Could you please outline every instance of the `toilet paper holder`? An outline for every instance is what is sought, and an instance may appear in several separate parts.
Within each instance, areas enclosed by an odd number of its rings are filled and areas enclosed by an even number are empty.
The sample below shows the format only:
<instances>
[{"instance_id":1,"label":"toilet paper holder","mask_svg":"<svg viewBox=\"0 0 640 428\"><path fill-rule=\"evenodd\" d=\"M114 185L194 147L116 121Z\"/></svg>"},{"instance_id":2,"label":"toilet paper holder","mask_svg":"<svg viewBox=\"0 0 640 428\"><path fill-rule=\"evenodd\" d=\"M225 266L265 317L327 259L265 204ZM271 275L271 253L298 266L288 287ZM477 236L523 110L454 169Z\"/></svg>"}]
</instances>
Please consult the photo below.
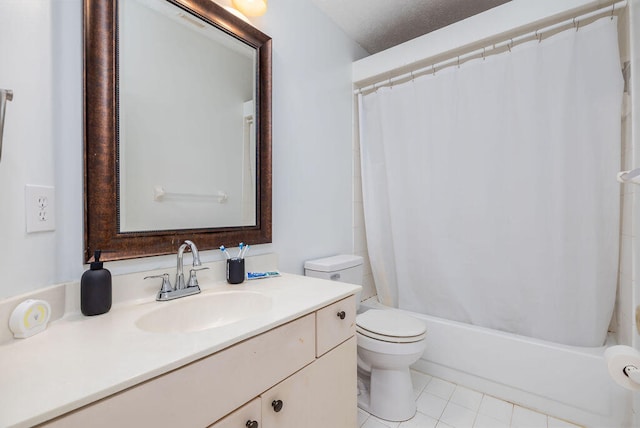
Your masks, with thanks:
<instances>
[{"instance_id":1,"label":"toilet paper holder","mask_svg":"<svg viewBox=\"0 0 640 428\"><path fill-rule=\"evenodd\" d=\"M640 390L640 352L632 347L623 345L617 345L609 347L605 351L605 358L609 373L612 379L621 386L627 389L634 391Z\"/></svg>"},{"instance_id":2,"label":"toilet paper holder","mask_svg":"<svg viewBox=\"0 0 640 428\"><path fill-rule=\"evenodd\" d=\"M640 370L639 368L631 364L626 366L623 369L623 373L628 377L634 382L640 384Z\"/></svg>"},{"instance_id":3,"label":"toilet paper holder","mask_svg":"<svg viewBox=\"0 0 640 428\"><path fill-rule=\"evenodd\" d=\"M640 177L640 168L636 168L632 170L620 171L617 175L617 181L621 183L629 183L640 184L637 177Z\"/></svg>"}]
</instances>

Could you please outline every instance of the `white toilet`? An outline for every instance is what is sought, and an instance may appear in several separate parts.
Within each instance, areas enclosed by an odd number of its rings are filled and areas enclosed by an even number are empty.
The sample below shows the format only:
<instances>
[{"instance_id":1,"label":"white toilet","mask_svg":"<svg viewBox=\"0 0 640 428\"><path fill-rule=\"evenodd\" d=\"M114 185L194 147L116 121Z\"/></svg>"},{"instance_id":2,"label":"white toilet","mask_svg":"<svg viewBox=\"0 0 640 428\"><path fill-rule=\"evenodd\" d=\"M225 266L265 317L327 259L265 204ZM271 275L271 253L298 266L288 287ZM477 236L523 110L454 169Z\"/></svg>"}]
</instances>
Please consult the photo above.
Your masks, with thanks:
<instances>
[{"instance_id":1,"label":"white toilet","mask_svg":"<svg viewBox=\"0 0 640 428\"><path fill-rule=\"evenodd\" d=\"M416 407L409 367L421 357L426 347L426 325L418 319L393 310L371 309L357 314L356 321L357 351L358 357L358 407L382 419L392 421L402 421L410 419L415 415ZM362 257L351 255L339 255L305 262L305 275L362 285ZM359 294L356 300L359 306L360 300Z\"/></svg>"}]
</instances>

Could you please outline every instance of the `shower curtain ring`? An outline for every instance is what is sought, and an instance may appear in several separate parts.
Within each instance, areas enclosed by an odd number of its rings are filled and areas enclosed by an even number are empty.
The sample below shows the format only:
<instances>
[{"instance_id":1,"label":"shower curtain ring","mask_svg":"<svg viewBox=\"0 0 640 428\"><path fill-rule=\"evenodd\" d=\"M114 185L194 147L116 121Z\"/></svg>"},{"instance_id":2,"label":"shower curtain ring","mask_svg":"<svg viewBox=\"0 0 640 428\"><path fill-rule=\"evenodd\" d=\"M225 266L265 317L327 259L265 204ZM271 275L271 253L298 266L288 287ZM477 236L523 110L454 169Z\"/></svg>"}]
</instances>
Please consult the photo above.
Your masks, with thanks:
<instances>
[{"instance_id":1,"label":"shower curtain ring","mask_svg":"<svg viewBox=\"0 0 640 428\"><path fill-rule=\"evenodd\" d=\"M435 64L432 64L432 73L435 77L436 72L435 68Z\"/></svg>"},{"instance_id":2,"label":"shower curtain ring","mask_svg":"<svg viewBox=\"0 0 640 428\"><path fill-rule=\"evenodd\" d=\"M508 50L510 53L511 51L511 50L513 43L513 38L512 40L511 38L510 43L507 44Z\"/></svg>"},{"instance_id":3,"label":"shower curtain ring","mask_svg":"<svg viewBox=\"0 0 640 428\"><path fill-rule=\"evenodd\" d=\"M484 60L486 59L485 57L485 53L486 47L483 47L482 55L482 59Z\"/></svg>"},{"instance_id":4,"label":"shower curtain ring","mask_svg":"<svg viewBox=\"0 0 640 428\"><path fill-rule=\"evenodd\" d=\"M613 3L612 6L611 18L609 19L613 20L614 16L615 8L615 3Z\"/></svg>"},{"instance_id":5,"label":"shower curtain ring","mask_svg":"<svg viewBox=\"0 0 640 428\"><path fill-rule=\"evenodd\" d=\"M457 67L460 68L460 56L458 56L457 59Z\"/></svg>"},{"instance_id":6,"label":"shower curtain ring","mask_svg":"<svg viewBox=\"0 0 640 428\"><path fill-rule=\"evenodd\" d=\"M576 31L578 31L579 27L579 19L578 21L576 17L574 17L573 20L573 24L575 27Z\"/></svg>"}]
</instances>

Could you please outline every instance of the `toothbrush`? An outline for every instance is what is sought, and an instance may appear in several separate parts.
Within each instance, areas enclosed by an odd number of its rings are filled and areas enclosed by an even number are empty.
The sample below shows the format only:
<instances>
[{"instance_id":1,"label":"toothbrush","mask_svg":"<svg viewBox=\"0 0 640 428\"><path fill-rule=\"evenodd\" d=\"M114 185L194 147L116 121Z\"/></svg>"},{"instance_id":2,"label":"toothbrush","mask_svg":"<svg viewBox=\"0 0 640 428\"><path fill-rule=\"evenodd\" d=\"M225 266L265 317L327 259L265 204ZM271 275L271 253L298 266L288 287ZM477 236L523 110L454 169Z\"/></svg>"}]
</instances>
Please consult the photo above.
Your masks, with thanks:
<instances>
[{"instance_id":1,"label":"toothbrush","mask_svg":"<svg viewBox=\"0 0 640 428\"><path fill-rule=\"evenodd\" d=\"M243 252L244 244L245 243L241 242L239 244L239 250L237 258L243 258Z\"/></svg>"},{"instance_id":2,"label":"toothbrush","mask_svg":"<svg viewBox=\"0 0 640 428\"><path fill-rule=\"evenodd\" d=\"M224 246L223 245L219 247L221 251L225 254L226 258L229 259L231 258L228 252Z\"/></svg>"},{"instance_id":3,"label":"toothbrush","mask_svg":"<svg viewBox=\"0 0 640 428\"><path fill-rule=\"evenodd\" d=\"M245 258L245 254L248 252L250 246L247 244L246 246L245 244L243 251L241 253L240 258L244 259Z\"/></svg>"}]
</instances>

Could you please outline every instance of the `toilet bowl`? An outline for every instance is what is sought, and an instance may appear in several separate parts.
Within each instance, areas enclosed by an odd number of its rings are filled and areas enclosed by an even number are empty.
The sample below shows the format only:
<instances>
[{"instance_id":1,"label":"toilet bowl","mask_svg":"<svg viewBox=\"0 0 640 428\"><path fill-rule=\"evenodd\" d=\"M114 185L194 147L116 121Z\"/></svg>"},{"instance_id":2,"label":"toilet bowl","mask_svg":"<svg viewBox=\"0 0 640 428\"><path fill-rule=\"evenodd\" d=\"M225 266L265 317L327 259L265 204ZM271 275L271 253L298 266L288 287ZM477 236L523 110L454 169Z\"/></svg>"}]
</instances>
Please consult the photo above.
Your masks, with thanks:
<instances>
[{"instance_id":1,"label":"toilet bowl","mask_svg":"<svg viewBox=\"0 0 640 428\"><path fill-rule=\"evenodd\" d=\"M410 419L415 415L416 407L409 367L421 357L426 347L426 326L422 321L394 310L371 309L356 315L357 358L358 372L358 407L379 418L391 421L402 421ZM349 255L340 255L305 262L305 275L315 277L362 285L362 257ZM360 300L359 294L356 300L359 306Z\"/></svg>"},{"instance_id":2,"label":"toilet bowl","mask_svg":"<svg viewBox=\"0 0 640 428\"><path fill-rule=\"evenodd\" d=\"M358 406L377 417L391 421L402 421L410 419L415 415L416 407L409 367L421 357L426 347L426 328L424 323L410 316L389 310L372 309L356 316L357 355L358 359Z\"/></svg>"}]
</instances>

